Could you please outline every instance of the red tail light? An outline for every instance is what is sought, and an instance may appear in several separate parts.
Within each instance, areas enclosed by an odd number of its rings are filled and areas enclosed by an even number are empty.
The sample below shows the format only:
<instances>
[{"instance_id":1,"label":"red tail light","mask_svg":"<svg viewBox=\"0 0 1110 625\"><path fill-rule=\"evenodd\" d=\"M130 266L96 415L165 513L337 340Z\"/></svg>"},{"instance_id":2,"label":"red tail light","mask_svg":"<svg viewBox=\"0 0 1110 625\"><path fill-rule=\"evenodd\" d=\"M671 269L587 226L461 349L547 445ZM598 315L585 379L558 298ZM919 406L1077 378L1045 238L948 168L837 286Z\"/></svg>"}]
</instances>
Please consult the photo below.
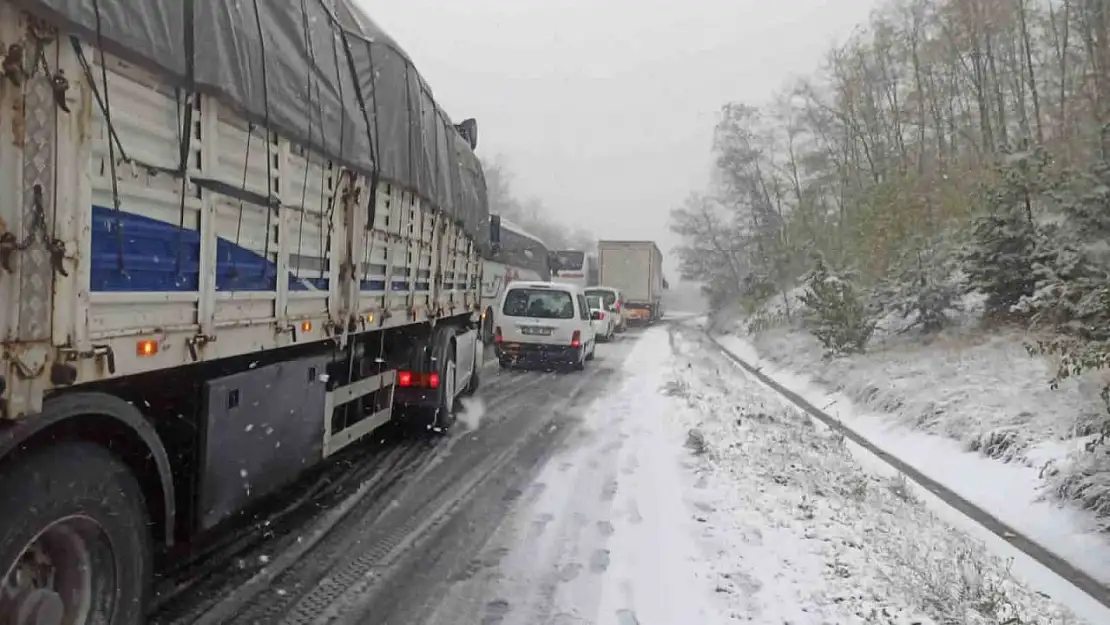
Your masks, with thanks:
<instances>
[{"instance_id":1,"label":"red tail light","mask_svg":"<svg viewBox=\"0 0 1110 625\"><path fill-rule=\"evenodd\" d=\"M494 343L503 343L503 338L502 329L497 325L494 332Z\"/></svg>"},{"instance_id":2,"label":"red tail light","mask_svg":"<svg viewBox=\"0 0 1110 625\"><path fill-rule=\"evenodd\" d=\"M621 310L621 303L622 302L618 301L616 303L616 312L620 312Z\"/></svg>"},{"instance_id":3,"label":"red tail light","mask_svg":"<svg viewBox=\"0 0 1110 625\"><path fill-rule=\"evenodd\" d=\"M399 371L397 374L397 385L401 387L410 388L427 388L436 389L439 387L440 377L438 373L426 373L406 371Z\"/></svg>"},{"instance_id":4,"label":"red tail light","mask_svg":"<svg viewBox=\"0 0 1110 625\"><path fill-rule=\"evenodd\" d=\"M579 330L575 330L572 335L571 346L573 348L580 347L581 343L581 334Z\"/></svg>"}]
</instances>

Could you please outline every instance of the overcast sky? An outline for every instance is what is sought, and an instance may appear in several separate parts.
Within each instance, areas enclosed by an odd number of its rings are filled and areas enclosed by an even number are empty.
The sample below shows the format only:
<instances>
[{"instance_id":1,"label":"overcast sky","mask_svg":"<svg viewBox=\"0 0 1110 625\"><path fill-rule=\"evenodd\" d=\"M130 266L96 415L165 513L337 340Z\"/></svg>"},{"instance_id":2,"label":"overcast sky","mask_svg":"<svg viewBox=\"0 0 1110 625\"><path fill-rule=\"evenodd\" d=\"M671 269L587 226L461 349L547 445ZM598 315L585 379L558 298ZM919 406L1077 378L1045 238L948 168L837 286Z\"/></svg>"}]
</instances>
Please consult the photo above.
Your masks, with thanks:
<instances>
[{"instance_id":1,"label":"overcast sky","mask_svg":"<svg viewBox=\"0 0 1110 625\"><path fill-rule=\"evenodd\" d=\"M666 257L676 241L667 228L668 212L691 191L704 189L708 179L712 128L721 105L729 100L762 103L793 76L808 75L818 68L829 47L866 21L874 0L356 0L409 54L432 88L435 97L455 121L474 116L479 122L479 155L486 160L501 153L512 167L518 194L539 196L559 222L585 225L600 238L657 240ZM669 276L675 273L673 262L667 262Z\"/></svg>"}]
</instances>

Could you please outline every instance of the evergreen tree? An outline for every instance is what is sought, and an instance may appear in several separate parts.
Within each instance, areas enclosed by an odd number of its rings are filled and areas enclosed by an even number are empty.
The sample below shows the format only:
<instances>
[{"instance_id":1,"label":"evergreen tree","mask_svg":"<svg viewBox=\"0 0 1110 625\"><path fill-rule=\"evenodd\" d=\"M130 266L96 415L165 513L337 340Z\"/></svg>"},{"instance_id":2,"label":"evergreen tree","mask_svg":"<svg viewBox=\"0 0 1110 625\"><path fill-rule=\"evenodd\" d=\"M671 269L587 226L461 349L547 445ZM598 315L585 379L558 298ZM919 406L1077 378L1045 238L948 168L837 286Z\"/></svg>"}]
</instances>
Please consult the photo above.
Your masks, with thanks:
<instances>
[{"instance_id":1,"label":"evergreen tree","mask_svg":"<svg viewBox=\"0 0 1110 625\"><path fill-rule=\"evenodd\" d=\"M896 313L904 319L914 318L912 322L906 329L918 327L925 333L937 332L950 322L950 314L961 310L959 301L960 289L954 275L956 271L954 260L947 249L939 248L936 243L918 242L914 249L903 255L895 265L890 275L876 294L881 310Z\"/></svg>"},{"instance_id":2,"label":"evergreen tree","mask_svg":"<svg viewBox=\"0 0 1110 625\"><path fill-rule=\"evenodd\" d=\"M822 257L815 254L813 270L806 277L806 290L802 297L806 326L824 347L827 357L840 354L863 353L876 325L851 280L835 275Z\"/></svg>"},{"instance_id":3,"label":"evergreen tree","mask_svg":"<svg viewBox=\"0 0 1110 625\"><path fill-rule=\"evenodd\" d=\"M971 241L962 253L963 267L967 275L967 290L973 292L985 294L987 311L992 314L1009 314L1022 299L1033 295L1036 283L1033 273L1036 245L1033 225L1026 217L1015 211L1008 211L983 215L974 220Z\"/></svg>"},{"instance_id":4,"label":"evergreen tree","mask_svg":"<svg viewBox=\"0 0 1110 625\"><path fill-rule=\"evenodd\" d=\"M968 289L986 295L987 313L1003 316L1018 311L1014 309L1023 299L1032 295L1036 287L1036 281L1033 273L1038 249L1034 209L1049 186L1045 170L1049 161L1046 152L1040 148L1021 151L1009 151L1002 155L1002 163L998 171L999 181L988 193L986 199L986 213L973 220L971 238L963 253L964 268L968 278Z\"/></svg>"}]
</instances>

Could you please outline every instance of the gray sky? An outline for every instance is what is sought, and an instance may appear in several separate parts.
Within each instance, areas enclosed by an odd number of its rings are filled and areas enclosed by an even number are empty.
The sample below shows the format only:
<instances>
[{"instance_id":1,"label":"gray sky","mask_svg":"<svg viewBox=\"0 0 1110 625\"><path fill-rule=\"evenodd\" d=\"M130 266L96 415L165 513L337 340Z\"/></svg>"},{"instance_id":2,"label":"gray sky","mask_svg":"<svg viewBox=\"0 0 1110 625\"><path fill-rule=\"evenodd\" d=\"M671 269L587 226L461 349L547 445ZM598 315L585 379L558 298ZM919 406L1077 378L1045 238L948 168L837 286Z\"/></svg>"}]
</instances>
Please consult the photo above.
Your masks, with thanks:
<instances>
[{"instance_id":1,"label":"gray sky","mask_svg":"<svg viewBox=\"0 0 1110 625\"><path fill-rule=\"evenodd\" d=\"M761 104L793 76L808 75L818 68L829 46L866 21L874 0L413 0L359 0L369 15L404 47L431 86L437 100L456 121L473 116L479 121L479 156L504 155L515 174L518 194L539 196L559 222L586 225L600 238L655 239L668 257L675 240L667 228L668 212L691 191L704 189L709 177L711 130L721 105L731 100ZM674 262L666 262L668 275L675 276Z\"/></svg>"}]
</instances>

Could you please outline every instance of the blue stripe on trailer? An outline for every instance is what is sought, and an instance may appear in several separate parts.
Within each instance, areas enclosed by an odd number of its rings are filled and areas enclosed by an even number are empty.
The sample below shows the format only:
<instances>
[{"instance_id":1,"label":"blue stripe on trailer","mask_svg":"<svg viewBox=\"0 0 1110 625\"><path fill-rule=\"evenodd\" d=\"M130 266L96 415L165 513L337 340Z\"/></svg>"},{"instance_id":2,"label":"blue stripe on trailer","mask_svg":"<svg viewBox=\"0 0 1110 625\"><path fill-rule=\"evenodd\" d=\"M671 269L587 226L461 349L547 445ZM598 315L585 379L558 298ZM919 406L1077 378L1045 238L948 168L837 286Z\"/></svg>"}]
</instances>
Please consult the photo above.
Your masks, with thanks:
<instances>
[{"instance_id":1,"label":"blue stripe on trailer","mask_svg":"<svg viewBox=\"0 0 1110 625\"><path fill-rule=\"evenodd\" d=\"M92 209L91 256L91 291L96 292L194 292L198 290L199 277L200 237L198 231L137 214L102 206L94 205ZM224 238L217 238L216 290L221 291L275 291L277 265L258 253L238 245ZM299 278L291 273L288 277L290 291L328 290L328 277Z\"/></svg>"}]
</instances>

